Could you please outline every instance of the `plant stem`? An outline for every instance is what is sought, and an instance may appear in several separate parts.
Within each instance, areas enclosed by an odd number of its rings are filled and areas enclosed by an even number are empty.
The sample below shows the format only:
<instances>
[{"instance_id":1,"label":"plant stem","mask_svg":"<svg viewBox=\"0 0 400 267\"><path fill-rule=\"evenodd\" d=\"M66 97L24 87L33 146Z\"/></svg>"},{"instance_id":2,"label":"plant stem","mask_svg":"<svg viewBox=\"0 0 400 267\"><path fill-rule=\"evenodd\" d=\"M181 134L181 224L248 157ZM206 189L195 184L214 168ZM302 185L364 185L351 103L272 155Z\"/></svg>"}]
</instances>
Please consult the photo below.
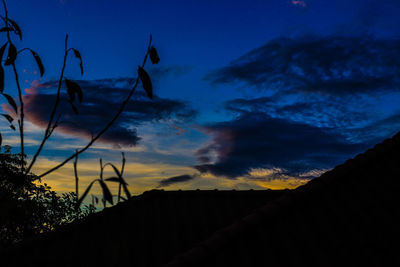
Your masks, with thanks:
<instances>
[{"instance_id":1,"label":"plant stem","mask_svg":"<svg viewBox=\"0 0 400 267\"><path fill-rule=\"evenodd\" d=\"M123 175L125 166L125 161L126 163L124 152L121 152L122 156L122 160L121 171L120 173L122 178ZM120 181L118 191L118 202L116 203L119 203L121 198L121 193L122 185Z\"/></svg>"},{"instance_id":2,"label":"plant stem","mask_svg":"<svg viewBox=\"0 0 400 267\"><path fill-rule=\"evenodd\" d=\"M126 99L124 100L116 114L114 116L99 133L91 139L91 141L85 146L71 155L62 162L37 177L41 178L49 174L63 166L72 159L76 156L84 152L85 151L110 128L117 119L121 113L122 113L129 101L136 89L139 83L140 78L138 77L137 77L134 85ZM144 67L148 57L151 46L152 38L150 34L150 38L148 48L142 64L142 68Z\"/></svg>"},{"instance_id":3,"label":"plant stem","mask_svg":"<svg viewBox=\"0 0 400 267\"><path fill-rule=\"evenodd\" d=\"M63 77L64 77L64 72L66 67L66 63L69 50L68 47L68 35L66 35L65 40L64 57L60 75L58 82L58 86L57 91L56 100L54 104L52 112L51 112L47 127L44 134L42 141L38 149L34 155L26 171L27 174L31 169L36 161L38 156L43 148L45 143L50 137L54 129L52 131L52 125L56 111L60 101L60 95Z\"/></svg>"},{"instance_id":4,"label":"plant stem","mask_svg":"<svg viewBox=\"0 0 400 267\"><path fill-rule=\"evenodd\" d=\"M74 163L74 167L75 183L76 199L77 203L79 198L78 192L79 194L78 190L79 186L79 181L77 169L78 156L76 156L75 159Z\"/></svg>"},{"instance_id":5,"label":"plant stem","mask_svg":"<svg viewBox=\"0 0 400 267\"><path fill-rule=\"evenodd\" d=\"M21 157L21 172L24 172L24 104L22 96L22 92L21 87L19 81L19 77L15 64L15 60L12 64L13 70L15 76L16 84L18 90L18 94L20 103L20 117L18 121L18 123L20 134ZM5 0L3 0L3 5L5 12L5 17L6 27L8 27L8 13L7 6ZM7 39L9 43L10 47L12 44L12 40L10 36L10 32L8 30L7 33Z\"/></svg>"}]
</instances>

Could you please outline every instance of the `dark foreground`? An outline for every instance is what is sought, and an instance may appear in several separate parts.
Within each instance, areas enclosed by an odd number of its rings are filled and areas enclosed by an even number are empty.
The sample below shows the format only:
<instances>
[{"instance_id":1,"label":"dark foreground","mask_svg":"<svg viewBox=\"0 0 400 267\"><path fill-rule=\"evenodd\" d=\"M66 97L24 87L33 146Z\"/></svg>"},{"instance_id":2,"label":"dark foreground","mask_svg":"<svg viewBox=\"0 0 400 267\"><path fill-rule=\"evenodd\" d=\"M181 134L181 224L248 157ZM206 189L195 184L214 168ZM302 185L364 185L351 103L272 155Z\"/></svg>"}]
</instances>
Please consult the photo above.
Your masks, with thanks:
<instances>
[{"instance_id":1,"label":"dark foreground","mask_svg":"<svg viewBox=\"0 0 400 267\"><path fill-rule=\"evenodd\" d=\"M0 266L208 266L400 266L399 249L400 229L400 135L391 138L295 190L271 191L151 191L56 231L27 241L2 253Z\"/></svg>"}]
</instances>

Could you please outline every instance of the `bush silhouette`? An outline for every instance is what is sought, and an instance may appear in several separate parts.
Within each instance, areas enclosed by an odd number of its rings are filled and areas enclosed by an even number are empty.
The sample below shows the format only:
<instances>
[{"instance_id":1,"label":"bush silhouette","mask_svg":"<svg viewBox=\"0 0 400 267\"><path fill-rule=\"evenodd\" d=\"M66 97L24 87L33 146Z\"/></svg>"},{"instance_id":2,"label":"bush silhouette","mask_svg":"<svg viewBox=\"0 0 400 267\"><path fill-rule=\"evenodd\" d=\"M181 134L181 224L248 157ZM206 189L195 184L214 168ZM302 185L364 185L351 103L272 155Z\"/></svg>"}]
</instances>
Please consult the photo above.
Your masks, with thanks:
<instances>
[{"instance_id":1,"label":"bush silhouette","mask_svg":"<svg viewBox=\"0 0 400 267\"><path fill-rule=\"evenodd\" d=\"M55 229L59 226L85 216L95 210L92 206L77 209L76 197L74 193L65 193L60 196L46 184L42 185L35 183L40 179L35 175L22 173L20 169L21 154L14 154L10 153L11 147L5 145L3 153L0 153L0 248L8 246L23 239L33 235Z\"/></svg>"}]
</instances>

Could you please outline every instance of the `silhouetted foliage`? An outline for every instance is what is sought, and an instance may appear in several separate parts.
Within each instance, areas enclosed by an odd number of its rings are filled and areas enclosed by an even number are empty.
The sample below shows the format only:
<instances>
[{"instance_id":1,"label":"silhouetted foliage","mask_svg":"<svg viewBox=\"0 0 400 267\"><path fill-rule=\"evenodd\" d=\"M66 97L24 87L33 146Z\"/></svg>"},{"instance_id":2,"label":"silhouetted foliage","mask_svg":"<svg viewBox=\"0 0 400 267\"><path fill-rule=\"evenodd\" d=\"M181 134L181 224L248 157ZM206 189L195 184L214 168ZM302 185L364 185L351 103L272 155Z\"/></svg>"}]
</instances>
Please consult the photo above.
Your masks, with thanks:
<instances>
[{"instance_id":1,"label":"silhouetted foliage","mask_svg":"<svg viewBox=\"0 0 400 267\"><path fill-rule=\"evenodd\" d=\"M5 146L3 154L1 150L2 136L0 132L0 249L34 234L45 232L95 211L94 204L80 208L82 202L89 192L94 182L99 182L103 195L103 204L106 208L106 202L114 205L113 196L106 182L119 182L118 195L118 201L127 199L131 197L127 184L123 177L125 162L124 154L121 170L110 163L101 166L100 179L95 179L88 187L81 197L79 197L77 163L78 155L84 152L110 128L124 110L127 104L141 81L144 89L150 99L154 96L150 77L144 69L148 56L153 64L157 64L160 60L157 51L152 45L152 36L150 39L143 62L139 69L135 84L130 90L120 107L116 110L111 120L105 123L104 127L94 135L88 143L56 166L39 175L30 172L46 142L52 135L54 131L59 124L63 114L57 114L61 98L62 85L64 80L72 110L78 115L78 109L75 105L77 99L80 104L83 100L84 91L76 81L65 78L64 73L69 52L73 52L75 58L79 60L80 74L84 73L81 53L76 49L68 46L68 34L65 39L63 63L60 73L56 96L41 143L27 165L24 147L24 120L25 116L23 96L23 91L20 84L18 70L15 64L23 51L30 51L42 77L45 72L45 68L39 55L30 48L17 49L13 41L16 35L22 41L22 31L18 24L8 17L6 1L2 0L5 15L0 17L4 24L0 31L6 36L6 40L0 49L0 94L4 96L8 103L13 108L6 114L1 114L12 130L17 129L13 122L17 123L20 139L20 153L12 154L10 146ZM41 178L63 166L74 158L76 192L58 195L46 184L39 184ZM18 99L4 92L5 84L5 74L3 66L10 68L14 75L15 83L18 94ZM103 169L108 165L113 168L117 176L103 179ZM122 188L127 198L121 196ZM99 199L95 195L96 205Z\"/></svg>"},{"instance_id":2,"label":"silhouetted foliage","mask_svg":"<svg viewBox=\"0 0 400 267\"><path fill-rule=\"evenodd\" d=\"M94 211L94 206L86 206L82 208L77 208L76 198L75 193L65 193L59 195L46 184L38 184L38 177L32 173L28 174L22 173L20 169L21 154L11 154L11 147L5 145L3 153L0 153L0 248L8 246L32 235L49 231L54 229L64 224L83 217Z\"/></svg>"}]
</instances>

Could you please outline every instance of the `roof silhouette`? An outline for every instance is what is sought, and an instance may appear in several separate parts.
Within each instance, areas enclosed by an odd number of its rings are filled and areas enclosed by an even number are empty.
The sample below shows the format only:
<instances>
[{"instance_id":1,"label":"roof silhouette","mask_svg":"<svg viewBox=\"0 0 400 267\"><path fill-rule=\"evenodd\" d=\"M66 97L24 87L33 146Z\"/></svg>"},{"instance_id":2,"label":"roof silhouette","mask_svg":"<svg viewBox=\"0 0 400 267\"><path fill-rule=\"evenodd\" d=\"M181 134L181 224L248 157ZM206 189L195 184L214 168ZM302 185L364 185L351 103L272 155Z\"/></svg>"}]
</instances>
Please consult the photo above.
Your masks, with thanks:
<instances>
[{"instance_id":1,"label":"roof silhouette","mask_svg":"<svg viewBox=\"0 0 400 267\"><path fill-rule=\"evenodd\" d=\"M103 211L51 233L28 240L0 255L4 261L12 261L12 266L163 266L171 267L190 266L400 266L400 260L398 256L400 235L400 180L400 133L389 139L302 186L294 190L236 191L150 191L121 204Z\"/></svg>"},{"instance_id":2,"label":"roof silhouette","mask_svg":"<svg viewBox=\"0 0 400 267\"><path fill-rule=\"evenodd\" d=\"M63 227L53 232L47 233L22 242L15 247L6 251L0 258L9 262L9 266L77 266L125 266L161 266L172 260L174 255L184 252L217 230L248 214L255 208L260 207L269 201L283 195L286 190L237 191L233 190L225 191L213 190L205 191L201 190L179 191L152 190L112 207L91 215L84 219Z\"/></svg>"}]
</instances>

